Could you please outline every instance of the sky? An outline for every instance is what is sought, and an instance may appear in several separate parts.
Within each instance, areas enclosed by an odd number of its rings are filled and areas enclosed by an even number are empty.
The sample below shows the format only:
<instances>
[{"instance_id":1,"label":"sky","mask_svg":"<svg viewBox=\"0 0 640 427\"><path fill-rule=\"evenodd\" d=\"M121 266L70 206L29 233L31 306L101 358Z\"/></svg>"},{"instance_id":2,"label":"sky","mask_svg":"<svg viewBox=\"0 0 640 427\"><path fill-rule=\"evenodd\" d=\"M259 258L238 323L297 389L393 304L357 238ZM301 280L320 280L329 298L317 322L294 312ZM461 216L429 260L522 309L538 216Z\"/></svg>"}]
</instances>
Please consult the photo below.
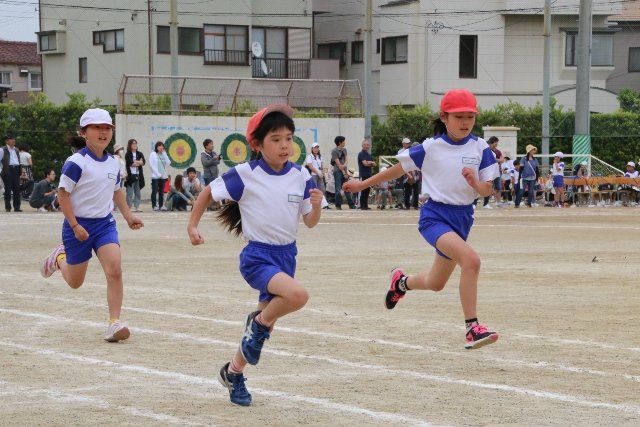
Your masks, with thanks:
<instances>
[{"instance_id":1,"label":"sky","mask_svg":"<svg viewBox=\"0 0 640 427\"><path fill-rule=\"evenodd\" d=\"M7 40L36 42L37 39L35 34L39 29L38 14L37 10L38 0L0 0L0 39Z\"/></svg>"}]
</instances>

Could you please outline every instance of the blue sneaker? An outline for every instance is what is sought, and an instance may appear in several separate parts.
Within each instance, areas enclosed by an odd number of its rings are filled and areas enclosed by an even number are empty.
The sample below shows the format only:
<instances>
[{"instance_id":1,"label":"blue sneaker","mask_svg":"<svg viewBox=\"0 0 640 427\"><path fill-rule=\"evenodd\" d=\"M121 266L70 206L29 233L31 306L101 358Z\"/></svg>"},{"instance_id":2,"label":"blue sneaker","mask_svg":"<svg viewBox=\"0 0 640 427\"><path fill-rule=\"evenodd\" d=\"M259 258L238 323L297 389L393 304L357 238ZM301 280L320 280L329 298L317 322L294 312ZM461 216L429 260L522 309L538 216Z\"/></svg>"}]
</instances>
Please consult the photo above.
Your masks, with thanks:
<instances>
[{"instance_id":1,"label":"blue sneaker","mask_svg":"<svg viewBox=\"0 0 640 427\"><path fill-rule=\"evenodd\" d=\"M241 341L240 349L243 356L247 362L252 365L256 365L259 361L262 348L264 344L264 341L270 337L269 329L255 321L256 316L262 311L256 311L249 314L247 318L245 331Z\"/></svg>"},{"instance_id":2,"label":"blue sneaker","mask_svg":"<svg viewBox=\"0 0 640 427\"><path fill-rule=\"evenodd\" d=\"M242 373L234 374L228 372L229 362L227 362L220 370L218 376L219 382L229 390L230 398L231 403L242 406L251 406L252 398L245 385L245 378Z\"/></svg>"}]
</instances>

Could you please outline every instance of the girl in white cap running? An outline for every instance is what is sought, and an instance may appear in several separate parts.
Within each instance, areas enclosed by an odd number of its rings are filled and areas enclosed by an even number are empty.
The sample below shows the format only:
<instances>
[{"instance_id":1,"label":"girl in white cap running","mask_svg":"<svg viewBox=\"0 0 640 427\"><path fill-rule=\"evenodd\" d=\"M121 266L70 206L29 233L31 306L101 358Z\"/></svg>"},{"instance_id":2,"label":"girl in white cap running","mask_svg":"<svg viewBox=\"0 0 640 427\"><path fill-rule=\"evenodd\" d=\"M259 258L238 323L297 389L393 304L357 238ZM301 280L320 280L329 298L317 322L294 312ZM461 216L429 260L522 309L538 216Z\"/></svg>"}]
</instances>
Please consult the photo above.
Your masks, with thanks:
<instances>
[{"instance_id":1,"label":"girl in white cap running","mask_svg":"<svg viewBox=\"0 0 640 427\"><path fill-rule=\"evenodd\" d=\"M62 229L62 243L54 248L48 257L43 260L41 268L42 277L48 278L59 269L64 279L71 288L76 289L82 286L93 250L96 254L105 273L107 284L107 301L109 313L109 322L104 339L110 343L128 339L131 334L126 324L120 322L123 293L123 285L121 265L121 254L115 219L112 215L112 205L116 205L130 228L135 230L143 227L143 222L132 214L126 202L124 191L120 185L120 162L111 154L107 153L106 149L113 136L113 122L107 110L97 108L87 110L80 119L80 136L69 137L68 143L78 150L66 160L62 168L58 191L58 201L65 218Z\"/></svg>"}]
</instances>

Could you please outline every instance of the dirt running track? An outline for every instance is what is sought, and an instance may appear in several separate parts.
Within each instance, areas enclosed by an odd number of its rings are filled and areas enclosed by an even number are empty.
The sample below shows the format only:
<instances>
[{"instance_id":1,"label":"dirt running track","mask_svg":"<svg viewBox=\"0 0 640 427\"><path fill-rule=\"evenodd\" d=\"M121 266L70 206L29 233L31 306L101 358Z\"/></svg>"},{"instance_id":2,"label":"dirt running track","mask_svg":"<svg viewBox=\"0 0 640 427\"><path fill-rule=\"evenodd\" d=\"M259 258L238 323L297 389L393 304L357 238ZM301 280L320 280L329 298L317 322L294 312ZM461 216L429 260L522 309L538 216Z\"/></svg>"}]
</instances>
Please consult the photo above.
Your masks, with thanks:
<instances>
[{"instance_id":1,"label":"dirt running track","mask_svg":"<svg viewBox=\"0 0 640 427\"><path fill-rule=\"evenodd\" d=\"M192 248L185 233L188 213L141 213L146 225L140 232L128 230L118 215L125 283L124 317L133 332L127 343L107 344L101 340L107 322L105 280L94 257L84 287L74 291L67 287L58 273L46 281L39 276L39 262L59 240L61 214L0 214L2 268L0 272L0 426L259 426L387 426L391 425L458 426L640 426L640 282L640 208L555 208L479 210L470 241L483 258L479 298L479 317L502 334L497 344L474 351L463 350L463 318L458 297L457 272L442 293L412 292L391 312L382 306L390 269L398 264L413 273L430 266L434 253L416 232L417 211L327 211L315 229L300 228L297 277L312 294L307 307L279 322L258 366L245 371L255 404L249 408L234 407L214 376L238 345L245 316L254 307L257 294L246 285L238 273L237 256L244 243L223 232L208 213L200 227L207 244Z\"/></svg>"}]
</instances>

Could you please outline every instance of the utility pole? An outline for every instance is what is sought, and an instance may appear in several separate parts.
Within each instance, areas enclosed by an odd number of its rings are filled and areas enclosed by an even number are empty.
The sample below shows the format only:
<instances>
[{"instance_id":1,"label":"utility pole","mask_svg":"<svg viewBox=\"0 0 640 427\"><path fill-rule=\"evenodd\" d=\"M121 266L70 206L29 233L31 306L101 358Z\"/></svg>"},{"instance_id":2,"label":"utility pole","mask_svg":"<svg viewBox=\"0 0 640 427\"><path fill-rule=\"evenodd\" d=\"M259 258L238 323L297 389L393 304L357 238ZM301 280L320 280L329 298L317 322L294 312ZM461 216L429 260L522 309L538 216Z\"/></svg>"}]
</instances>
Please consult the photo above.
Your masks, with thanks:
<instances>
[{"instance_id":1,"label":"utility pole","mask_svg":"<svg viewBox=\"0 0 640 427\"><path fill-rule=\"evenodd\" d=\"M170 48L172 85L171 104L172 114L177 116L179 109L179 98L178 81L177 76L179 75L178 58L178 30L177 7L177 0L170 0Z\"/></svg>"},{"instance_id":2,"label":"utility pole","mask_svg":"<svg viewBox=\"0 0 640 427\"><path fill-rule=\"evenodd\" d=\"M581 0L579 12L579 25L577 47L576 103L575 114L575 130L573 138L572 150L574 155L573 162L578 163L584 161L589 161L589 157L591 153L590 120L590 96L591 56L592 22L592 0ZM576 154L584 154L584 157L576 156Z\"/></svg>"},{"instance_id":3,"label":"utility pole","mask_svg":"<svg viewBox=\"0 0 640 427\"><path fill-rule=\"evenodd\" d=\"M365 129L365 136L370 142L373 148L373 143L371 131L371 88L371 54L370 56L372 41L372 0L366 0L365 27L365 37L363 46L364 54L363 63L364 61L364 75L363 79L364 93L364 107Z\"/></svg>"},{"instance_id":4,"label":"utility pole","mask_svg":"<svg viewBox=\"0 0 640 427\"><path fill-rule=\"evenodd\" d=\"M551 61L551 50L550 46L551 30L551 25L550 0L545 0L544 13L544 29L543 33L544 39L543 77L543 102L542 125L542 154L548 155L550 149L549 145L550 129L550 85ZM542 164L545 168L549 166L549 157L542 157Z\"/></svg>"}]
</instances>

